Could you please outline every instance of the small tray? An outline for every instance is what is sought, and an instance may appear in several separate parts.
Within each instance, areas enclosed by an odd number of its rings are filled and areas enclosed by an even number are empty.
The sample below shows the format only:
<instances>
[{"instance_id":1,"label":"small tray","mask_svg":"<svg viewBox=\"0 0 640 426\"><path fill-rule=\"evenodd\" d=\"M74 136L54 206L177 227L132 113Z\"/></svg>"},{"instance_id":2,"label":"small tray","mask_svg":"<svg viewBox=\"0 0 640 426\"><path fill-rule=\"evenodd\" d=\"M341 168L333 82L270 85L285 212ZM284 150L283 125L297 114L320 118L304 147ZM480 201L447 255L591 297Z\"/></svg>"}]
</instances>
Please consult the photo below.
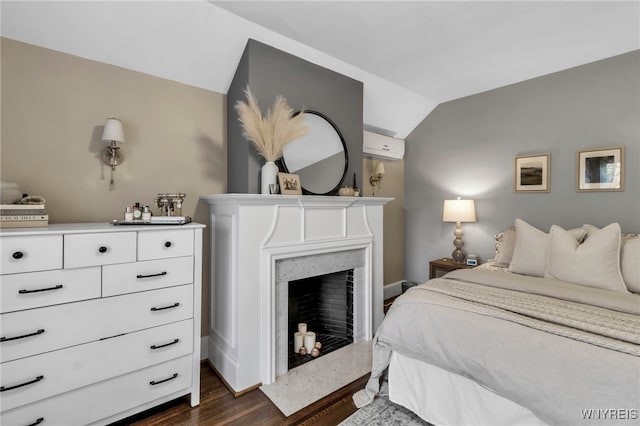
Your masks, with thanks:
<instances>
[{"instance_id":1,"label":"small tray","mask_svg":"<svg viewBox=\"0 0 640 426\"><path fill-rule=\"evenodd\" d=\"M115 226L124 225L182 225L186 224L191 223L192 219L188 216L183 217L175 217L175 220L165 219L158 221L145 222L139 221L127 222L117 219L112 219L111 224Z\"/></svg>"}]
</instances>

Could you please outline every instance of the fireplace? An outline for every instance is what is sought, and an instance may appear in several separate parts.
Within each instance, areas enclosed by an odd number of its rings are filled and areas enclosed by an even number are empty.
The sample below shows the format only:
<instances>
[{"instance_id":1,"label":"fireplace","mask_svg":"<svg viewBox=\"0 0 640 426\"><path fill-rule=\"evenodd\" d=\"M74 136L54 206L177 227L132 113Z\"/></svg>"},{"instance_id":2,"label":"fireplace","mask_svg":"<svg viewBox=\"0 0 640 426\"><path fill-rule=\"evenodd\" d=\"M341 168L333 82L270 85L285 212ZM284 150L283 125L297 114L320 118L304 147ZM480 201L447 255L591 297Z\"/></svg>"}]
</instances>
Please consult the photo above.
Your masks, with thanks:
<instances>
[{"instance_id":1,"label":"fireplace","mask_svg":"<svg viewBox=\"0 0 640 426\"><path fill-rule=\"evenodd\" d=\"M219 194L200 197L210 206L211 254L210 318L207 350L210 362L233 391L239 392L260 385L268 385L290 370L289 355L293 352L292 329L289 323L289 286L295 294L299 280L314 280L316 276L347 274L352 290L350 300L352 324L336 327L354 343L370 340L383 317L382 306L382 208L389 198L261 195L245 194ZM295 322L309 322L308 330L322 333L328 325L318 325L306 318ZM323 348L321 357L331 348ZM326 344L327 338L323 337L319 341ZM320 296L323 301L330 298Z\"/></svg>"},{"instance_id":2,"label":"fireplace","mask_svg":"<svg viewBox=\"0 0 640 426\"><path fill-rule=\"evenodd\" d=\"M276 294L276 318L274 338L275 344L276 377L286 374L288 370L315 359L310 355L301 356L294 353L293 333L297 332L299 323L306 323L308 331L316 333L316 340L322 343L320 357L351 343L365 340L368 322L364 313L368 311L365 283L366 250L362 249L335 251L305 256L288 257L275 262Z\"/></svg>"},{"instance_id":3,"label":"fireplace","mask_svg":"<svg viewBox=\"0 0 640 426\"><path fill-rule=\"evenodd\" d=\"M288 370L292 369L316 358L310 354L302 355L298 354L299 344L294 344L294 333L298 331L298 325L304 323L309 331L315 333L315 341L321 343L318 357L328 354L353 342L353 269L306 278L289 282L288 311L288 345L290 349L288 360Z\"/></svg>"}]
</instances>

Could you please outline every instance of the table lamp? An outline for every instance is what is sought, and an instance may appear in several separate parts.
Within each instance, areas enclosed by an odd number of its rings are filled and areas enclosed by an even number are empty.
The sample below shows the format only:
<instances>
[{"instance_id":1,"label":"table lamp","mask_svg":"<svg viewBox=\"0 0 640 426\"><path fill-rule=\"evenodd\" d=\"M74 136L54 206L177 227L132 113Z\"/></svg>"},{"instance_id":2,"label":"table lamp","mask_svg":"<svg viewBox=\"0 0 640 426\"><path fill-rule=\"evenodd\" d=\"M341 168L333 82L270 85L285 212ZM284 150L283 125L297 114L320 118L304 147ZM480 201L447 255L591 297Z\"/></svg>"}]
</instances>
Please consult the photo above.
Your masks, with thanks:
<instances>
[{"instance_id":1,"label":"table lamp","mask_svg":"<svg viewBox=\"0 0 640 426\"><path fill-rule=\"evenodd\" d=\"M452 253L452 257L455 263L465 263L466 255L462 248L464 245L463 239L462 222L475 222L476 220L475 205L473 200L461 200L459 196L456 200L444 200L443 217L443 222L456 222L456 227L454 233L455 238L453 242L455 249Z\"/></svg>"}]
</instances>

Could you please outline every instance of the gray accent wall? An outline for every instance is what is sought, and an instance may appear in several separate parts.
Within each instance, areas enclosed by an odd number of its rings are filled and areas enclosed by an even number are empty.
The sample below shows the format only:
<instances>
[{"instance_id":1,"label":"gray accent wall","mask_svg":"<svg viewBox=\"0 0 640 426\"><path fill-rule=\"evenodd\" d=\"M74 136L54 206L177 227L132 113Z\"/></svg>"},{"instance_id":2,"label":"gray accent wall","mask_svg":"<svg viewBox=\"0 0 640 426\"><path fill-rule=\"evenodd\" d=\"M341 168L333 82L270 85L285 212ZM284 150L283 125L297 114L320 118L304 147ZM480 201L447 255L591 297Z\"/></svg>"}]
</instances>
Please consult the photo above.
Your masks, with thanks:
<instances>
[{"instance_id":1,"label":"gray accent wall","mask_svg":"<svg viewBox=\"0 0 640 426\"><path fill-rule=\"evenodd\" d=\"M494 256L494 235L520 218L547 232L553 223L568 229L589 223L600 227L617 221L626 233L640 232L640 50L439 105L406 139L405 174L405 273L408 280L423 281L428 278L428 260L450 256L454 248L452 243L455 223L442 223L443 200L458 197L476 199L477 222L463 224L466 251L486 260ZM577 150L625 145L625 188L623 192L576 192L576 154ZM517 154L551 153L550 193L514 193L514 158Z\"/></svg>"},{"instance_id":2,"label":"gray accent wall","mask_svg":"<svg viewBox=\"0 0 640 426\"><path fill-rule=\"evenodd\" d=\"M260 193L260 170L264 162L251 144L243 137L234 106L238 100L245 100L244 91L248 83L264 114L278 95L282 95L294 110L306 109L321 112L333 121L344 137L349 156L349 167L345 176L345 183L352 184L354 172L357 176L358 184L362 185L363 104L363 83L351 78L314 64L265 44L249 39L227 94L227 188L229 193Z\"/></svg>"}]
</instances>

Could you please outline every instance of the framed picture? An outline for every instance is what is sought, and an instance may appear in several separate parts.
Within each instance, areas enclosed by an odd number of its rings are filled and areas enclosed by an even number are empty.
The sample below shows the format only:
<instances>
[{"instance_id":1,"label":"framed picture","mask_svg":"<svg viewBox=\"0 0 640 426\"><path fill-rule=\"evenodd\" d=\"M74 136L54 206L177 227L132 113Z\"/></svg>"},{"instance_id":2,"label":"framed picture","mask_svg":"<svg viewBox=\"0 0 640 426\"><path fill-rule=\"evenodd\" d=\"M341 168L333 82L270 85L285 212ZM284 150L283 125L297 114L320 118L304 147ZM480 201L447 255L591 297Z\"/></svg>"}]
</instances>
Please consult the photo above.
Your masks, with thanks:
<instances>
[{"instance_id":1,"label":"framed picture","mask_svg":"<svg viewBox=\"0 0 640 426\"><path fill-rule=\"evenodd\" d=\"M519 155L515 157L515 192L550 192L550 154L536 154L534 155Z\"/></svg>"},{"instance_id":2,"label":"framed picture","mask_svg":"<svg viewBox=\"0 0 640 426\"><path fill-rule=\"evenodd\" d=\"M295 174L283 173L278 173L278 177L280 189L281 194L290 195L301 195L301 187L299 175Z\"/></svg>"},{"instance_id":3,"label":"framed picture","mask_svg":"<svg viewBox=\"0 0 640 426\"><path fill-rule=\"evenodd\" d=\"M603 148L579 151L577 153L577 186L576 190L579 192L596 191L624 191L624 147L611 147L609 148Z\"/></svg>"}]
</instances>

